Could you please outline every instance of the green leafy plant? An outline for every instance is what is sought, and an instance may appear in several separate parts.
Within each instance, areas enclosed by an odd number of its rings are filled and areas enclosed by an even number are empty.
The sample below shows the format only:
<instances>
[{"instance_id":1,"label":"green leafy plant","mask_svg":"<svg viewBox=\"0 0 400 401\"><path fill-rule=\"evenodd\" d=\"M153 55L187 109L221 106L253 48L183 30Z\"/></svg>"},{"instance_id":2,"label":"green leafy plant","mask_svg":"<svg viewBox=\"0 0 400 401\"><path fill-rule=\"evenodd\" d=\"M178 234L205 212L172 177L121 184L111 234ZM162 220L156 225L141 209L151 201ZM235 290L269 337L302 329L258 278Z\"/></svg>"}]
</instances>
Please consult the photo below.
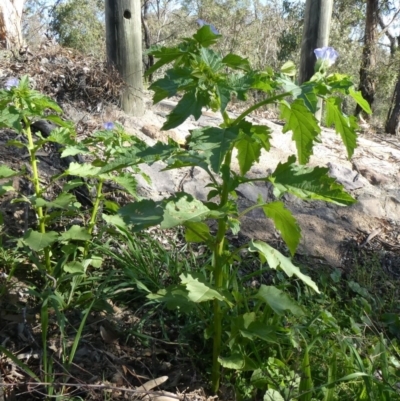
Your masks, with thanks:
<instances>
[{"instance_id":1,"label":"green leafy plant","mask_svg":"<svg viewBox=\"0 0 400 401\"><path fill-rule=\"evenodd\" d=\"M112 183L115 189L136 197L136 180L131 173L140 173L134 154L147 148L143 142L125 133L121 126L106 123L103 129L93 133L81 141L77 140L73 124L62 119L62 110L56 103L46 96L30 88L29 77L24 75L20 80L13 78L8 80L4 89L0 90L0 128L13 129L18 135L15 139L8 141L7 145L28 150L30 167L16 172L4 164L0 164L0 196L14 190L12 179L16 176L22 176L32 183L33 192L29 194L18 193L13 201L26 203L34 212L36 219L33 227L28 227L16 248L11 251L7 249L3 237L0 256L4 263L10 255L16 255L16 261L28 257L32 260L44 279L40 284L30 284L30 292L41 304L41 321L43 352L43 366L44 382L48 383L47 394L52 397L57 391L55 384L56 376L52 356L48 351L49 310L54 310L61 337L61 364L66 372L71 367L86 320L92 306L107 310L100 288L95 289L97 278L89 279L90 269L99 268L104 261L93 245L96 236L95 227L102 234L102 228L98 226L98 217L101 212L112 214L120 207L117 203L108 199L105 194L105 183ZM50 184L59 179L61 190L55 197L49 194L42 178L38 157L38 153L43 147L52 144L61 152L61 157L85 155L89 161L72 161L65 171L50 177ZM66 328L68 320L64 311L74 305L85 305L86 310L71 347L68 346ZM50 133L33 132L36 123L43 120L56 124ZM84 209L71 191L86 187L88 208ZM25 364L21 362L17 365L34 379L40 381ZM15 273L16 263L11 259L8 278ZM2 346L0 350L8 356L13 355ZM126 167L132 168L130 174L125 171ZM80 225L71 223L73 217Z\"/></svg>"},{"instance_id":2,"label":"green leafy plant","mask_svg":"<svg viewBox=\"0 0 400 401\"><path fill-rule=\"evenodd\" d=\"M181 283L148 296L152 299L165 302L170 306L189 308L192 303L213 302L213 323L205 329L206 336L213 339L212 390L217 393L219 387L221 367L243 370L254 370L257 366L257 349L247 355L244 345L256 341L276 342L277 322L274 318L288 311L300 316L303 312L289 296L276 287L262 285L257 293L243 296L243 289L238 286L237 269L243 250L257 253L262 262L267 262L271 269L282 269L289 277L294 276L319 293L316 283L293 264L291 259L264 242L252 240L246 245L236 248L228 240L228 232L236 234L240 229L240 219L256 207L262 209L266 217L272 219L286 244L290 254L294 255L301 237L300 228L292 214L278 198L286 192L306 200L318 199L341 205L350 205L356 201L332 178L328 176L328 168L304 166L311 156L314 143L319 141L321 130L315 117L318 98L322 98L326 105L326 122L328 126L334 125L346 148L348 156L352 156L356 143L356 120L342 113L341 104L343 96L350 95L366 112L370 112L368 105L347 76L326 73L332 60L320 61L320 68L311 80L299 86L291 79L295 66L288 62L278 74L267 68L262 71L253 71L247 59L231 53L223 57L210 48L221 37L205 25L191 38L186 38L178 46L170 48L163 47L150 49L150 53L158 60L146 74L150 74L166 64L173 63L172 68L168 69L164 77L151 85L155 103L179 93L183 94L177 105L168 116L162 128L168 130L178 126L191 116L199 120L204 106L220 112L223 121L219 127L206 127L190 131L185 150L170 141L168 145L160 143L136 155L149 163L160 159L167 163L166 169L177 169L185 167L199 167L209 175L209 192L207 201L196 200L192 195L182 192L162 201L144 200L126 205L118 211L119 217L112 217L109 221L121 226L128 224L134 232L159 223L163 229L184 225L186 241L206 244L212 253L212 263L201 272L185 273L180 275ZM250 178L246 175L264 151L270 151L270 129L266 126L253 124L245 118L255 110L269 104L278 104L284 121L283 133L291 131L297 150L298 165L294 154L286 162L280 163L272 173L260 178ZM254 205L239 212L236 202L236 190L241 183L267 182L273 184L276 201L267 202L260 197ZM227 106L233 98L243 101L251 89L265 92L266 99L252 106L233 119L228 115ZM214 220L217 224L216 233L210 230L207 220ZM234 157L238 160L239 171L234 170L232 161ZM223 321L231 321L231 329L223 328ZM224 342L230 349L230 355L225 356ZM250 313L249 304L254 304L254 311Z\"/></svg>"},{"instance_id":3,"label":"green leafy plant","mask_svg":"<svg viewBox=\"0 0 400 401\"><path fill-rule=\"evenodd\" d=\"M83 140L78 142L73 125L61 118L62 110L54 101L29 87L29 79L26 75L19 81L15 79L6 85L6 89L0 91L0 127L11 128L21 135L17 139L9 141L8 145L27 149L30 161L31 174L14 171L5 165L0 165L0 178L9 179L18 175L25 175L33 184L33 194L20 196L13 202L27 202L37 214L37 229L29 228L21 240L21 244L28 247L37 266L45 273L59 278L63 273L76 274L84 274L89 266L98 267L103 263L98 255L90 254L89 249L98 217L103 205L109 213L115 213L119 206L105 198L103 188L105 182L112 182L119 186L121 190L135 196L136 181L132 174L124 172L124 168L132 166L132 172L141 172L133 165L138 162L131 156L139 150L143 150L145 146L140 140L126 134L122 128L111 123L107 123L104 129L93 133ZM37 153L45 145L54 143L61 151L61 158L79 155L88 155L89 162L71 162L68 169L60 175L51 176L52 181L68 176L72 178L65 182L61 191L55 199L50 199L46 192L46 186L42 183L38 166ZM81 215L80 204L70 191L83 186L88 187L88 194L92 191L94 200L87 224L82 217L82 225L69 225L65 231L60 233L50 228L59 220ZM32 126L39 120L46 120L57 125L46 137L39 132L32 134ZM0 186L0 194L13 190L12 182L8 181Z\"/></svg>"}]
</instances>

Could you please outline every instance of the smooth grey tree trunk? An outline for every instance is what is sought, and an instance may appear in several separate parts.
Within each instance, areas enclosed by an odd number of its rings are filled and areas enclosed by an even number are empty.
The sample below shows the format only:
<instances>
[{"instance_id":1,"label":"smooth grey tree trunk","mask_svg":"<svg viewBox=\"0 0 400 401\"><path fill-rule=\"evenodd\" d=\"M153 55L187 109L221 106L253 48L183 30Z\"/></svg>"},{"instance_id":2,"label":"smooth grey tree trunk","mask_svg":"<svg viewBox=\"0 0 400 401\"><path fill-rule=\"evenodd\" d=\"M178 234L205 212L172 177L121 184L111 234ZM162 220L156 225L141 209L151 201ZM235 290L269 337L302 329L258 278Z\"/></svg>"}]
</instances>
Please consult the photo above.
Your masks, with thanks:
<instances>
[{"instance_id":1,"label":"smooth grey tree trunk","mask_svg":"<svg viewBox=\"0 0 400 401\"><path fill-rule=\"evenodd\" d=\"M122 94L121 105L123 110L127 113L136 116L140 116L144 114L142 59L142 41L141 18L141 1L137 0L106 0L105 5L106 35L106 45L108 62L114 65L121 75L126 85Z\"/></svg>"},{"instance_id":2,"label":"smooth grey tree trunk","mask_svg":"<svg viewBox=\"0 0 400 401\"><path fill-rule=\"evenodd\" d=\"M299 76L299 83L301 84L311 78L314 73L314 69L316 60L314 49L328 46L329 40L330 26L333 4L333 0L306 0L305 15L301 52L301 56ZM322 112L322 104L320 101L318 105L319 109L316 114L316 118L320 121Z\"/></svg>"}]
</instances>

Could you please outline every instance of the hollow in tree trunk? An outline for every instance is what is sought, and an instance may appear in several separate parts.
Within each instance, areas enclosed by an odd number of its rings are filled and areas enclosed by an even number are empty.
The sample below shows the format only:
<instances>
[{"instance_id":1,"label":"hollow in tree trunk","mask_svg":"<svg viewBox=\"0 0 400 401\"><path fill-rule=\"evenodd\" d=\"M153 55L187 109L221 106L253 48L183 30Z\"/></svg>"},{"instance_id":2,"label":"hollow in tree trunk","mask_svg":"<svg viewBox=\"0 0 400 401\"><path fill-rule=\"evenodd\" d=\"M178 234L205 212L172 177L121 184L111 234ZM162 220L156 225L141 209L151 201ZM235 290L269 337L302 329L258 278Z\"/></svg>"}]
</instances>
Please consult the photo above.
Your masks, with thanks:
<instances>
[{"instance_id":1,"label":"hollow in tree trunk","mask_svg":"<svg viewBox=\"0 0 400 401\"><path fill-rule=\"evenodd\" d=\"M139 117L144 114L142 59L142 44L141 9L140 1L136 0L106 0L105 5L106 35L106 40L107 56L108 62L116 67L125 83L121 101L122 109L127 113Z\"/></svg>"}]
</instances>

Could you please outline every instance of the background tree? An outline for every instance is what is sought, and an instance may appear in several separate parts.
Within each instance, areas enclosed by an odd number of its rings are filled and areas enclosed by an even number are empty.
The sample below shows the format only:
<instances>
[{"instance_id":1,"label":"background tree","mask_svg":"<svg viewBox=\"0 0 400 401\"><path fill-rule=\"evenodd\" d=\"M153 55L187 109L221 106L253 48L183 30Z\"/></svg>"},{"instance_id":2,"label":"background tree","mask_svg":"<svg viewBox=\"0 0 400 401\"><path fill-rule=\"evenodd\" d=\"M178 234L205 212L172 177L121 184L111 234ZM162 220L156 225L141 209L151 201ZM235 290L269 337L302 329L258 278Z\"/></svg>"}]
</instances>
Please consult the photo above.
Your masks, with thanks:
<instances>
[{"instance_id":1,"label":"background tree","mask_svg":"<svg viewBox=\"0 0 400 401\"><path fill-rule=\"evenodd\" d=\"M378 0L367 0L366 16L365 23L364 44L361 62L360 73L360 80L359 89L364 97L368 102L371 107L375 99L376 85L376 79L373 72L376 66L377 42L377 36L378 19L379 7ZM361 109L357 104L355 114L357 115L361 113Z\"/></svg>"},{"instance_id":2,"label":"background tree","mask_svg":"<svg viewBox=\"0 0 400 401\"><path fill-rule=\"evenodd\" d=\"M23 10L24 0L1 0L0 5L0 46L4 47L8 49L21 47L23 45L22 28L22 14Z\"/></svg>"},{"instance_id":3,"label":"background tree","mask_svg":"<svg viewBox=\"0 0 400 401\"><path fill-rule=\"evenodd\" d=\"M398 135L400 132L400 76L395 87L392 99L391 106L389 110L387 119L385 125L385 131L390 134L394 135Z\"/></svg>"},{"instance_id":4,"label":"background tree","mask_svg":"<svg viewBox=\"0 0 400 401\"><path fill-rule=\"evenodd\" d=\"M144 44L146 49L150 48L152 44L151 37L151 33L150 28L148 22L149 14L150 0L144 0L144 2L142 8L142 22L144 38ZM146 60L144 60L146 71L151 68L154 64L154 56L152 55L148 55ZM149 75L149 79L150 83L152 80L152 75Z\"/></svg>"},{"instance_id":5,"label":"background tree","mask_svg":"<svg viewBox=\"0 0 400 401\"><path fill-rule=\"evenodd\" d=\"M52 5L49 4L47 0L25 0L23 13L22 26L22 30L25 43L30 49L35 50L39 47L43 40L49 32L48 17L47 19L49 9L56 6L57 2Z\"/></svg>"},{"instance_id":6,"label":"background tree","mask_svg":"<svg viewBox=\"0 0 400 401\"><path fill-rule=\"evenodd\" d=\"M137 116L141 116L144 112L143 91L142 46L141 15L141 6L139 1L135 0L122 0L118 1L110 0L106 0L105 16L106 24L106 38L107 58L109 63L115 66L121 75L124 81L126 86L123 92L121 104L124 112Z\"/></svg>"},{"instance_id":7,"label":"background tree","mask_svg":"<svg viewBox=\"0 0 400 401\"><path fill-rule=\"evenodd\" d=\"M104 11L104 1L100 0L88 0L83 2L79 0L69 0L61 2L51 9L50 14L50 29L62 46L70 47L99 58L104 58L105 52L105 34Z\"/></svg>"},{"instance_id":8,"label":"background tree","mask_svg":"<svg viewBox=\"0 0 400 401\"><path fill-rule=\"evenodd\" d=\"M314 51L317 48L328 46L329 38L331 16L332 14L333 0L306 0L305 16L301 52L301 56L299 78L299 82L302 83L309 80L314 73L314 69L316 58ZM321 119L322 109L322 102L319 100L316 116L319 121Z\"/></svg>"},{"instance_id":9,"label":"background tree","mask_svg":"<svg viewBox=\"0 0 400 401\"><path fill-rule=\"evenodd\" d=\"M314 67L316 60L314 49L327 46L329 41L330 24L333 4L333 0L307 0L306 2L302 44L301 49L301 56L299 78L300 83L304 82L310 79L314 73Z\"/></svg>"},{"instance_id":10,"label":"background tree","mask_svg":"<svg viewBox=\"0 0 400 401\"><path fill-rule=\"evenodd\" d=\"M395 84L392 97L389 103L389 109L385 123L385 131L390 134L397 135L400 133L400 71L400 56L398 51L400 40L400 35L395 33L391 28L391 27L400 14L400 7L395 7L388 4L385 11L390 13L389 21L385 23L383 12L379 12L378 19L379 25L381 29L381 35L384 34L387 38L390 44L390 60L397 70L397 75L396 73L397 80ZM391 73L391 77L395 76Z\"/></svg>"}]
</instances>

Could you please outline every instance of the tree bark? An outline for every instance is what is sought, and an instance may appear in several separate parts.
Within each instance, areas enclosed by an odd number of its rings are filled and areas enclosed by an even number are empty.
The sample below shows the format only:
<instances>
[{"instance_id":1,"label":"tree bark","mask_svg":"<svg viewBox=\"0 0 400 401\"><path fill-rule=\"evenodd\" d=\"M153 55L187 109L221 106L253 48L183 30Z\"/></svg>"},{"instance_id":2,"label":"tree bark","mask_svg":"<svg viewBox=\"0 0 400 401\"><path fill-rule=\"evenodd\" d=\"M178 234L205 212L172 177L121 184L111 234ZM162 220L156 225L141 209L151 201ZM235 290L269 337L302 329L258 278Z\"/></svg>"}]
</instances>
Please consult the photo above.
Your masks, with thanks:
<instances>
[{"instance_id":1,"label":"tree bark","mask_svg":"<svg viewBox=\"0 0 400 401\"><path fill-rule=\"evenodd\" d=\"M316 59L314 51L317 48L328 46L329 38L331 15L332 17L333 0L306 0L305 15L301 53L299 77L299 83L301 84L306 81L307 81L313 76ZM321 120L322 104L320 101L318 105L319 108L316 113L316 119Z\"/></svg>"},{"instance_id":2,"label":"tree bark","mask_svg":"<svg viewBox=\"0 0 400 401\"><path fill-rule=\"evenodd\" d=\"M123 79L126 85L122 95L121 105L123 110L127 113L136 116L140 116L144 114L142 66L142 42L141 19L141 2L138 0L106 0L105 5L106 35L106 45L108 62L116 67Z\"/></svg>"},{"instance_id":3,"label":"tree bark","mask_svg":"<svg viewBox=\"0 0 400 401\"><path fill-rule=\"evenodd\" d=\"M394 91L391 105L386 122L385 127L385 132L394 135L400 135L400 76Z\"/></svg>"},{"instance_id":4,"label":"tree bark","mask_svg":"<svg viewBox=\"0 0 400 401\"><path fill-rule=\"evenodd\" d=\"M373 72L376 65L376 52L377 36L378 14L378 0L367 0L367 5L365 27L364 45L360 71L360 79L359 90L372 108L372 106L375 98L376 84ZM355 111L356 115L360 114L362 110L358 104Z\"/></svg>"},{"instance_id":5,"label":"tree bark","mask_svg":"<svg viewBox=\"0 0 400 401\"><path fill-rule=\"evenodd\" d=\"M151 47L151 33L147 22L148 18L149 0L145 0L143 7L142 22L144 34L144 38L145 48L148 49ZM154 56L152 55L148 55L147 58L146 67L146 71L151 68L154 64ZM151 73L148 77L149 82L152 82L153 78L152 74Z\"/></svg>"},{"instance_id":6,"label":"tree bark","mask_svg":"<svg viewBox=\"0 0 400 401\"><path fill-rule=\"evenodd\" d=\"M22 22L22 16L24 0L0 0L0 47L10 49L15 48L19 48L23 46L23 41L21 24Z\"/></svg>"}]
</instances>

